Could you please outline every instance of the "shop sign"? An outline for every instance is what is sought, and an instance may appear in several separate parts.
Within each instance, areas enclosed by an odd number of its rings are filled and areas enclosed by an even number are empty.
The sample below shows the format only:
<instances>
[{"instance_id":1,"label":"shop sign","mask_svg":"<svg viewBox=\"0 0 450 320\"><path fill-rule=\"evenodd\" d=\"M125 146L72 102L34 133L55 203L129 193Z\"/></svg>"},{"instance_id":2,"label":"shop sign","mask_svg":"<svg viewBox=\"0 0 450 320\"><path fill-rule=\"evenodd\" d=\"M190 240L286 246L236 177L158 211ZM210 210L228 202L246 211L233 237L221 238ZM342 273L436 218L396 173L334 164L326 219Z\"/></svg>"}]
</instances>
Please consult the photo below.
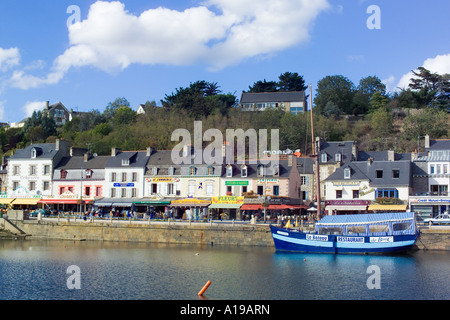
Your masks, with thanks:
<instances>
[{"instance_id":1,"label":"shop sign","mask_svg":"<svg viewBox=\"0 0 450 320\"><path fill-rule=\"evenodd\" d=\"M79 199L79 197L73 193L69 191L67 191L65 192L58 197L61 199Z\"/></svg>"},{"instance_id":2,"label":"shop sign","mask_svg":"<svg viewBox=\"0 0 450 320\"><path fill-rule=\"evenodd\" d=\"M169 178L165 177L167 178L153 178L152 177L151 182L155 183L162 182L169 183L173 183L174 179L173 178Z\"/></svg>"},{"instance_id":3,"label":"shop sign","mask_svg":"<svg viewBox=\"0 0 450 320\"><path fill-rule=\"evenodd\" d=\"M354 181L336 181L332 182L333 186L359 186L361 182L362 181L356 181L352 180Z\"/></svg>"},{"instance_id":4,"label":"shop sign","mask_svg":"<svg viewBox=\"0 0 450 320\"><path fill-rule=\"evenodd\" d=\"M114 187L135 187L135 184L133 183L114 183Z\"/></svg>"},{"instance_id":5,"label":"shop sign","mask_svg":"<svg viewBox=\"0 0 450 320\"><path fill-rule=\"evenodd\" d=\"M249 185L249 181L225 181L225 185L228 186L247 186Z\"/></svg>"},{"instance_id":6,"label":"shop sign","mask_svg":"<svg viewBox=\"0 0 450 320\"><path fill-rule=\"evenodd\" d=\"M214 204L243 204L244 202L244 197L230 196L223 196L221 197L212 197L211 201L213 205Z\"/></svg>"},{"instance_id":7,"label":"shop sign","mask_svg":"<svg viewBox=\"0 0 450 320\"><path fill-rule=\"evenodd\" d=\"M359 206L369 205L371 201L369 200L327 200L326 202L325 200L325 205L342 206L348 206L361 205Z\"/></svg>"},{"instance_id":8,"label":"shop sign","mask_svg":"<svg viewBox=\"0 0 450 320\"><path fill-rule=\"evenodd\" d=\"M185 198L187 199L183 199L171 201L171 204L174 205L193 205L197 204L199 205L201 204L206 205L210 204L210 201L206 200L202 200L194 198Z\"/></svg>"},{"instance_id":9,"label":"shop sign","mask_svg":"<svg viewBox=\"0 0 450 320\"><path fill-rule=\"evenodd\" d=\"M270 183L277 184L279 183L279 179L273 178L263 178L261 179L257 179L257 183L259 184Z\"/></svg>"},{"instance_id":10,"label":"shop sign","mask_svg":"<svg viewBox=\"0 0 450 320\"><path fill-rule=\"evenodd\" d=\"M425 203L450 203L450 198L414 198L410 200L410 202Z\"/></svg>"}]
</instances>

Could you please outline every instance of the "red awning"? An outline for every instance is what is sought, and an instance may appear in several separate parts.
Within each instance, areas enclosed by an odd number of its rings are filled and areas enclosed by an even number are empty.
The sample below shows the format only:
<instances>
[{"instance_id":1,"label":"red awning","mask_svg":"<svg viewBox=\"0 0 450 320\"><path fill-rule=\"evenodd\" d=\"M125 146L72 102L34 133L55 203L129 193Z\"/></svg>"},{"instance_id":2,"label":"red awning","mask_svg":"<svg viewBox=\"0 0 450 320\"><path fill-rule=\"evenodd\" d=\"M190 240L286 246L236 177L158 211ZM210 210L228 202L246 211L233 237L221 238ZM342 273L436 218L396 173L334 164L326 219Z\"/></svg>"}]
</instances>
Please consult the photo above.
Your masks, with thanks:
<instances>
[{"instance_id":1,"label":"red awning","mask_svg":"<svg viewBox=\"0 0 450 320\"><path fill-rule=\"evenodd\" d=\"M38 202L38 203L53 204L80 204L83 202L79 199L43 199ZM91 201L89 200L85 202L87 203Z\"/></svg>"},{"instance_id":2,"label":"red awning","mask_svg":"<svg viewBox=\"0 0 450 320\"><path fill-rule=\"evenodd\" d=\"M263 209L262 205L258 204L245 204L240 207L241 212L243 210L256 210L254 211L261 209L261 210Z\"/></svg>"},{"instance_id":3,"label":"red awning","mask_svg":"<svg viewBox=\"0 0 450 320\"><path fill-rule=\"evenodd\" d=\"M304 205L288 205L283 204L279 205L269 205L267 209L270 210L281 210L294 209L292 210L299 209L307 209L308 207Z\"/></svg>"}]
</instances>

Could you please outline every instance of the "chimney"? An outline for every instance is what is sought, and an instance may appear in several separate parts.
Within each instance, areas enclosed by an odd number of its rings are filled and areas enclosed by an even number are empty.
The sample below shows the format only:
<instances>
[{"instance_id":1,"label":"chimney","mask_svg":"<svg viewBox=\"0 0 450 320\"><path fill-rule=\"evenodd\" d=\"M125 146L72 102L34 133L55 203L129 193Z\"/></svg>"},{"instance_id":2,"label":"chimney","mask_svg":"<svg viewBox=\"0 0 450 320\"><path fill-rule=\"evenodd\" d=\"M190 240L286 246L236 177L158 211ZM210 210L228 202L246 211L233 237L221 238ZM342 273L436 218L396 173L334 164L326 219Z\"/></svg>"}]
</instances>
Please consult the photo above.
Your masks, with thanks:
<instances>
[{"instance_id":1,"label":"chimney","mask_svg":"<svg viewBox=\"0 0 450 320\"><path fill-rule=\"evenodd\" d=\"M153 154L154 150L154 148L150 147L148 147L147 150L146 156L149 157Z\"/></svg>"},{"instance_id":2,"label":"chimney","mask_svg":"<svg viewBox=\"0 0 450 320\"><path fill-rule=\"evenodd\" d=\"M411 153L411 162L415 161L415 160L418 156L417 150L415 150L415 151Z\"/></svg>"},{"instance_id":3,"label":"chimney","mask_svg":"<svg viewBox=\"0 0 450 320\"><path fill-rule=\"evenodd\" d=\"M426 135L425 136L425 146L423 147L428 148L430 147L430 138L428 134Z\"/></svg>"},{"instance_id":4,"label":"chimney","mask_svg":"<svg viewBox=\"0 0 450 320\"><path fill-rule=\"evenodd\" d=\"M85 153L84 156L84 162L88 162L89 158L90 158L90 154L89 153Z\"/></svg>"},{"instance_id":5,"label":"chimney","mask_svg":"<svg viewBox=\"0 0 450 320\"><path fill-rule=\"evenodd\" d=\"M58 139L56 139L55 146L55 150L59 151L60 147L60 140Z\"/></svg>"},{"instance_id":6,"label":"chimney","mask_svg":"<svg viewBox=\"0 0 450 320\"><path fill-rule=\"evenodd\" d=\"M49 101L46 101L45 106L47 111L48 109L49 111Z\"/></svg>"},{"instance_id":7,"label":"chimney","mask_svg":"<svg viewBox=\"0 0 450 320\"><path fill-rule=\"evenodd\" d=\"M120 151L120 149L118 148L112 148L111 155L113 157L115 157Z\"/></svg>"},{"instance_id":8,"label":"chimney","mask_svg":"<svg viewBox=\"0 0 450 320\"><path fill-rule=\"evenodd\" d=\"M392 150L388 150L388 161L395 161L395 152Z\"/></svg>"},{"instance_id":9,"label":"chimney","mask_svg":"<svg viewBox=\"0 0 450 320\"><path fill-rule=\"evenodd\" d=\"M357 147L356 142L357 141L353 142L352 147L352 154L354 158L352 159L357 159L358 157L358 151Z\"/></svg>"},{"instance_id":10,"label":"chimney","mask_svg":"<svg viewBox=\"0 0 450 320\"><path fill-rule=\"evenodd\" d=\"M373 160L370 156L367 161L367 164L370 165L371 165Z\"/></svg>"}]
</instances>

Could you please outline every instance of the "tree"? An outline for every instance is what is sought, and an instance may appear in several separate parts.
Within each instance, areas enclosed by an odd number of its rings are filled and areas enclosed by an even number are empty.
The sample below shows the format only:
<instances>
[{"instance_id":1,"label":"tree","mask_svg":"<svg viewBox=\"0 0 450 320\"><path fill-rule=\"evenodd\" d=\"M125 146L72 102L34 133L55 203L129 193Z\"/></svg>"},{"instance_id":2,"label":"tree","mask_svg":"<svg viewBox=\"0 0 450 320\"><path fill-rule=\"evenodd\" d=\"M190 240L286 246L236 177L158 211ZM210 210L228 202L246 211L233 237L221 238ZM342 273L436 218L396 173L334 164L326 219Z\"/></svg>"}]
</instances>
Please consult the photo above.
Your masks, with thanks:
<instances>
[{"instance_id":1,"label":"tree","mask_svg":"<svg viewBox=\"0 0 450 320\"><path fill-rule=\"evenodd\" d=\"M103 114L105 120L108 121L113 119L117 111L122 107L130 107L130 104L127 99L122 97L123 98L118 98L113 102L108 103L108 104Z\"/></svg>"},{"instance_id":2,"label":"tree","mask_svg":"<svg viewBox=\"0 0 450 320\"><path fill-rule=\"evenodd\" d=\"M113 121L114 125L118 126L119 125L127 125L131 123L136 119L137 115L135 111L128 107L120 107L116 112L114 116Z\"/></svg>"},{"instance_id":3,"label":"tree","mask_svg":"<svg viewBox=\"0 0 450 320\"><path fill-rule=\"evenodd\" d=\"M369 105L369 113L372 113L380 109L386 110L387 106L388 102L389 104L390 99L384 96L381 92L377 91L372 96Z\"/></svg>"},{"instance_id":4,"label":"tree","mask_svg":"<svg viewBox=\"0 0 450 320\"><path fill-rule=\"evenodd\" d=\"M247 93L251 93L270 92L277 92L278 90L278 85L276 81L271 81L267 82L265 78L263 81L258 81L253 84L253 86L249 86L249 91L248 89Z\"/></svg>"},{"instance_id":5,"label":"tree","mask_svg":"<svg viewBox=\"0 0 450 320\"><path fill-rule=\"evenodd\" d=\"M300 76L297 72L293 73L289 72L285 72L279 76L278 89L280 91L304 91L308 88L305 84L305 81L302 76Z\"/></svg>"},{"instance_id":6,"label":"tree","mask_svg":"<svg viewBox=\"0 0 450 320\"><path fill-rule=\"evenodd\" d=\"M424 136L428 134L436 139L444 136L447 134L448 120L447 114L445 111L426 108L419 113L414 115L409 115L405 118L403 127L404 131L405 138L411 140L415 140L419 136Z\"/></svg>"},{"instance_id":7,"label":"tree","mask_svg":"<svg viewBox=\"0 0 450 320\"><path fill-rule=\"evenodd\" d=\"M56 127L56 123L54 119L48 112L44 110L45 111L34 111L30 117L26 120L23 129L24 135L27 140L33 142L46 140L48 136L53 136L57 134Z\"/></svg>"},{"instance_id":8,"label":"tree","mask_svg":"<svg viewBox=\"0 0 450 320\"><path fill-rule=\"evenodd\" d=\"M416 71L413 71L414 77L410 79L409 89L411 89L414 97L417 101L419 105L437 108L443 110L450 110L450 74L439 75L438 73L433 73L423 67L419 67Z\"/></svg>"},{"instance_id":9,"label":"tree","mask_svg":"<svg viewBox=\"0 0 450 320\"><path fill-rule=\"evenodd\" d=\"M391 114L390 114L386 108L377 108L373 113L371 117L371 121L370 122L375 136L378 137L385 137L389 136L392 132L393 119Z\"/></svg>"},{"instance_id":10,"label":"tree","mask_svg":"<svg viewBox=\"0 0 450 320\"><path fill-rule=\"evenodd\" d=\"M347 78L341 75L335 75L333 76L327 76L319 81L317 87L316 96L314 100L315 106L315 111L320 114L324 114L325 108L328 102L331 102L338 107L341 112L345 114L351 114L353 110L354 84Z\"/></svg>"},{"instance_id":11,"label":"tree","mask_svg":"<svg viewBox=\"0 0 450 320\"><path fill-rule=\"evenodd\" d=\"M386 87L378 77L374 76L369 76L361 79L359 84L354 95L353 102L353 114L366 114L370 107L371 99L376 92L379 92L384 97L386 93Z\"/></svg>"}]
</instances>

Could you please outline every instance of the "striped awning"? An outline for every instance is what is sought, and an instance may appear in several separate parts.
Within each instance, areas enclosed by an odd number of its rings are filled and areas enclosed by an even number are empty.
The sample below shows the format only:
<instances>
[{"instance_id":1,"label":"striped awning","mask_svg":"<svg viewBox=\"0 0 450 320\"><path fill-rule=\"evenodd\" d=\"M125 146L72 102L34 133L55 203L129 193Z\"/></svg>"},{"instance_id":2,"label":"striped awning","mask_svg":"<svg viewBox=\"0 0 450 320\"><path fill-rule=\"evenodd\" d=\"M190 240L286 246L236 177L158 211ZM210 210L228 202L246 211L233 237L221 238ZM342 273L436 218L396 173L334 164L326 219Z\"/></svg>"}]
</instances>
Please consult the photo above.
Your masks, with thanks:
<instances>
[{"instance_id":1,"label":"striped awning","mask_svg":"<svg viewBox=\"0 0 450 320\"><path fill-rule=\"evenodd\" d=\"M370 211L406 211L407 205L408 204L392 205L373 204L368 207L369 212Z\"/></svg>"}]
</instances>

